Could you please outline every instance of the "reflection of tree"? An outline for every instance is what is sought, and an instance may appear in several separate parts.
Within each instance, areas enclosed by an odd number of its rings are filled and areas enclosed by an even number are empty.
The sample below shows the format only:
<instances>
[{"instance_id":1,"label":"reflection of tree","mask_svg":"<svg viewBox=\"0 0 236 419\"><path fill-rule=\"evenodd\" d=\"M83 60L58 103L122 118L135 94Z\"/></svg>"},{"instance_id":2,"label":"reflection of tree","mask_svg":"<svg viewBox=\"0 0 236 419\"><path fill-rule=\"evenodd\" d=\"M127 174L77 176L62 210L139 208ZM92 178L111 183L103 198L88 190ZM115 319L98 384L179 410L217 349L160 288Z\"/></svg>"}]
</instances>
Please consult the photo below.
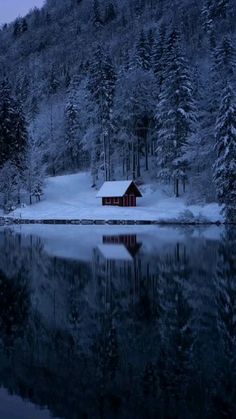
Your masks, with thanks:
<instances>
[{"instance_id":1,"label":"reflection of tree","mask_svg":"<svg viewBox=\"0 0 236 419\"><path fill-rule=\"evenodd\" d=\"M103 323L101 332L98 336L97 341L95 345L95 349L97 354L98 360L98 364L99 372L104 380L109 379L114 379L118 366L119 357L118 340L117 332L116 327L112 324L112 320L108 317Z\"/></svg>"},{"instance_id":2,"label":"reflection of tree","mask_svg":"<svg viewBox=\"0 0 236 419\"><path fill-rule=\"evenodd\" d=\"M71 261L70 264L63 263L63 268L62 270L65 277L68 278L67 287L67 300L68 320L69 326L75 338L79 338L79 329L81 324L83 320L83 314L87 307L87 304L84 298L84 291L87 284L91 275L91 272L89 268L88 264Z\"/></svg>"},{"instance_id":3,"label":"reflection of tree","mask_svg":"<svg viewBox=\"0 0 236 419\"><path fill-rule=\"evenodd\" d=\"M47 255L44 250L42 241L31 238L27 245L12 236L6 236L4 244L0 241L0 247L9 249L13 246L12 253L17 260L14 271L13 255L4 272L0 274L0 332L2 340L0 347L0 384L38 405L48 405L54 415L68 419L77 417L108 418L169 418L186 419L236 417L234 410L235 384L235 318L235 259L235 238L228 232L220 244L214 241L194 239L186 243L167 243L156 253L141 251L131 262L117 261L103 262L96 253L92 263L67 260ZM15 347L9 358L2 349L9 347L9 342ZM24 280L31 280L31 302ZM6 277L8 267L11 280Z\"/></svg>"},{"instance_id":4,"label":"reflection of tree","mask_svg":"<svg viewBox=\"0 0 236 419\"><path fill-rule=\"evenodd\" d=\"M231 364L235 362L236 338L236 234L231 231L227 231L219 248L219 257L217 269L217 300L216 298L218 313L218 328L222 342L224 352Z\"/></svg>"},{"instance_id":5,"label":"reflection of tree","mask_svg":"<svg viewBox=\"0 0 236 419\"><path fill-rule=\"evenodd\" d=\"M173 408L179 404L183 406L188 397L188 393L191 380L193 338L193 332L191 323L193 312L192 308L188 299L187 290L187 283L190 275L189 262L186 256L186 251L184 247L182 251L177 243L176 251L174 255L167 255L162 264L160 270L160 274L162 277L162 314L159 323L161 334L161 351L158 364L160 385L160 389L164 405L165 413L168 417L172 414Z\"/></svg>"},{"instance_id":6,"label":"reflection of tree","mask_svg":"<svg viewBox=\"0 0 236 419\"><path fill-rule=\"evenodd\" d=\"M236 389L235 385L236 379L236 234L234 230L227 228L226 232L219 247L219 252L216 276L216 298L217 318L218 340L218 349L219 353L217 373L215 379L215 394L214 398L215 412L219 412L228 417L235 417L236 411L234 407L234 402L236 399Z\"/></svg>"},{"instance_id":7,"label":"reflection of tree","mask_svg":"<svg viewBox=\"0 0 236 419\"><path fill-rule=\"evenodd\" d=\"M0 339L2 339L7 348L8 346L13 344L14 340L23 335L25 329L29 314L30 301L29 296L29 291L27 287L25 282L19 276L15 278L7 278L0 270Z\"/></svg>"}]
</instances>

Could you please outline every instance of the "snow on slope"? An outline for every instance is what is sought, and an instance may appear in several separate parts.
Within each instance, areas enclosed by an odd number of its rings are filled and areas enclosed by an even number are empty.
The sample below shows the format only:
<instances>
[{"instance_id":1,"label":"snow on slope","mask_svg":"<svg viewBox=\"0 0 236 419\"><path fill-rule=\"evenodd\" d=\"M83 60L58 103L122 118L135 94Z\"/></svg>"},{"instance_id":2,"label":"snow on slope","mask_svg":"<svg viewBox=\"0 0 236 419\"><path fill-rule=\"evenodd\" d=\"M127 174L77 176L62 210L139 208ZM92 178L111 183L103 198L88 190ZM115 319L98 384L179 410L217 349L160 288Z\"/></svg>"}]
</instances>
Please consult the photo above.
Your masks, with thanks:
<instances>
[{"instance_id":1,"label":"snow on slope","mask_svg":"<svg viewBox=\"0 0 236 419\"><path fill-rule=\"evenodd\" d=\"M91 187L92 181L89 173L85 172L72 175L59 176L47 179L44 198L40 203L17 209L9 215L11 216L32 219L102 219L109 220L113 219L142 220L156 220L161 221L176 220L190 220L195 218L206 219L213 222L222 221L219 206L215 203L202 206L197 205L187 206L182 198L168 197L160 188L154 189L153 185L145 185L142 190L143 198L138 199L138 204L137 208L127 207L128 208L101 206L101 199L96 198L97 190Z\"/></svg>"},{"instance_id":2,"label":"snow on slope","mask_svg":"<svg viewBox=\"0 0 236 419\"><path fill-rule=\"evenodd\" d=\"M15 419L19 418L19 411L22 416L26 418L43 419L49 419L52 417L48 409L44 408L39 408L35 405L29 401L24 400L16 395L9 394L7 390L1 387L0 392L0 418L8 418Z\"/></svg>"}]
</instances>

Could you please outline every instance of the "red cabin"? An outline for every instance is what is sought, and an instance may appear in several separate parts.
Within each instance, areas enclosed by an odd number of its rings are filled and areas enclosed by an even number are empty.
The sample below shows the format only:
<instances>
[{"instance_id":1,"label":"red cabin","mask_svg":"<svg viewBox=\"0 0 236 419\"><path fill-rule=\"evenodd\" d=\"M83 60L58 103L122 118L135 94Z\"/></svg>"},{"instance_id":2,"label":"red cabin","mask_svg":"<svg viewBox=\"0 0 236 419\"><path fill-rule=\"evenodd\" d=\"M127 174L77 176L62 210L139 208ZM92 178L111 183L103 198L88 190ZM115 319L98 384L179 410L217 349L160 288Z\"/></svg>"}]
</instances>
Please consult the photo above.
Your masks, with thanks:
<instances>
[{"instance_id":1,"label":"red cabin","mask_svg":"<svg viewBox=\"0 0 236 419\"><path fill-rule=\"evenodd\" d=\"M97 195L98 198L102 198L102 205L108 205L126 207L136 207L136 197L142 197L142 195L134 181L108 181L103 184Z\"/></svg>"}]
</instances>

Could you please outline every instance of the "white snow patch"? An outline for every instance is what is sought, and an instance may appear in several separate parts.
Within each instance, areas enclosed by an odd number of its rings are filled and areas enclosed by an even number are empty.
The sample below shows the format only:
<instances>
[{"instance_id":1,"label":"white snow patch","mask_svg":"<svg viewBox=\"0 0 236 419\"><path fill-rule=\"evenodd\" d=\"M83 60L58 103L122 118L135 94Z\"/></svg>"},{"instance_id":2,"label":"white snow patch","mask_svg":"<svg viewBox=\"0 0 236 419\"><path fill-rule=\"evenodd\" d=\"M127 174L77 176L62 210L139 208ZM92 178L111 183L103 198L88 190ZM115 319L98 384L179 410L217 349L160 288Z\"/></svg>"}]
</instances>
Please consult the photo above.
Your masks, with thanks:
<instances>
[{"instance_id":1,"label":"white snow patch","mask_svg":"<svg viewBox=\"0 0 236 419\"><path fill-rule=\"evenodd\" d=\"M128 189L132 182L133 181L130 180L126 181L108 181L103 184L97 195L97 198L108 197L123 197Z\"/></svg>"},{"instance_id":2,"label":"white snow patch","mask_svg":"<svg viewBox=\"0 0 236 419\"><path fill-rule=\"evenodd\" d=\"M50 419L51 415L48 409L44 408L40 408L30 402L26 400L22 400L19 396L8 393L8 391L3 388L0 388L0 417L3 418L19 419L19 411L22 416L20 417L39 419Z\"/></svg>"},{"instance_id":3,"label":"white snow patch","mask_svg":"<svg viewBox=\"0 0 236 419\"><path fill-rule=\"evenodd\" d=\"M187 206L182 198L169 197L160 187L153 187L156 185L146 185L140 189L144 197L138 200L138 207L132 207L102 206L101 200L96 199L96 189L91 187L92 182L89 172L78 173L78 174L53 177L47 179L44 198L40 203L17 209L9 215L16 218L31 219L89 219L116 220L120 219L127 220L175 221L182 221L192 219L198 219L212 222L223 221L219 205L215 203L209 204L204 206L196 205Z\"/></svg>"},{"instance_id":4,"label":"white snow patch","mask_svg":"<svg viewBox=\"0 0 236 419\"><path fill-rule=\"evenodd\" d=\"M132 261L133 259L131 255L123 244L102 244L98 246L98 248L100 252L105 259L112 260Z\"/></svg>"}]
</instances>

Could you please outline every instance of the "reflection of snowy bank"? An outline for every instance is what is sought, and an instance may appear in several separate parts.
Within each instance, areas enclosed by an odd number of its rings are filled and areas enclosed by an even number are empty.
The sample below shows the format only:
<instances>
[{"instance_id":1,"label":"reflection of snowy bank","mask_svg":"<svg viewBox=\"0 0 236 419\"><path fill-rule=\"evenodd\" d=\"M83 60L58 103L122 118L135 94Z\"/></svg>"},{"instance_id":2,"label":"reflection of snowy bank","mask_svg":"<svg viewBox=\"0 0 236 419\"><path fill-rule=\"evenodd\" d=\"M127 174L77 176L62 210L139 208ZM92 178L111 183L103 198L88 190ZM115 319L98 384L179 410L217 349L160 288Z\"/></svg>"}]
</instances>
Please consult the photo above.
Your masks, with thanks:
<instances>
[{"instance_id":1,"label":"reflection of snowy bank","mask_svg":"<svg viewBox=\"0 0 236 419\"><path fill-rule=\"evenodd\" d=\"M107 244L103 244L98 246L98 249L103 257L107 260L115 260L132 261L133 258L125 246L121 244L119 245Z\"/></svg>"},{"instance_id":2,"label":"reflection of snowy bank","mask_svg":"<svg viewBox=\"0 0 236 419\"><path fill-rule=\"evenodd\" d=\"M136 242L143 245L139 251L143 253L148 252L154 253L159 252L169 246L173 246L177 243L200 239L219 240L224 230L224 227L213 226L205 227L190 227L184 226L180 227L140 226L79 226L65 225L61 226L57 225L24 225L20 226L12 226L11 231L17 233L21 233L21 241L29 241L31 236L41 238L45 252L52 256L83 261L91 261L93 257L93 250L99 246L106 244L103 239L111 236L118 237L132 235L136 235Z\"/></svg>"}]
</instances>

